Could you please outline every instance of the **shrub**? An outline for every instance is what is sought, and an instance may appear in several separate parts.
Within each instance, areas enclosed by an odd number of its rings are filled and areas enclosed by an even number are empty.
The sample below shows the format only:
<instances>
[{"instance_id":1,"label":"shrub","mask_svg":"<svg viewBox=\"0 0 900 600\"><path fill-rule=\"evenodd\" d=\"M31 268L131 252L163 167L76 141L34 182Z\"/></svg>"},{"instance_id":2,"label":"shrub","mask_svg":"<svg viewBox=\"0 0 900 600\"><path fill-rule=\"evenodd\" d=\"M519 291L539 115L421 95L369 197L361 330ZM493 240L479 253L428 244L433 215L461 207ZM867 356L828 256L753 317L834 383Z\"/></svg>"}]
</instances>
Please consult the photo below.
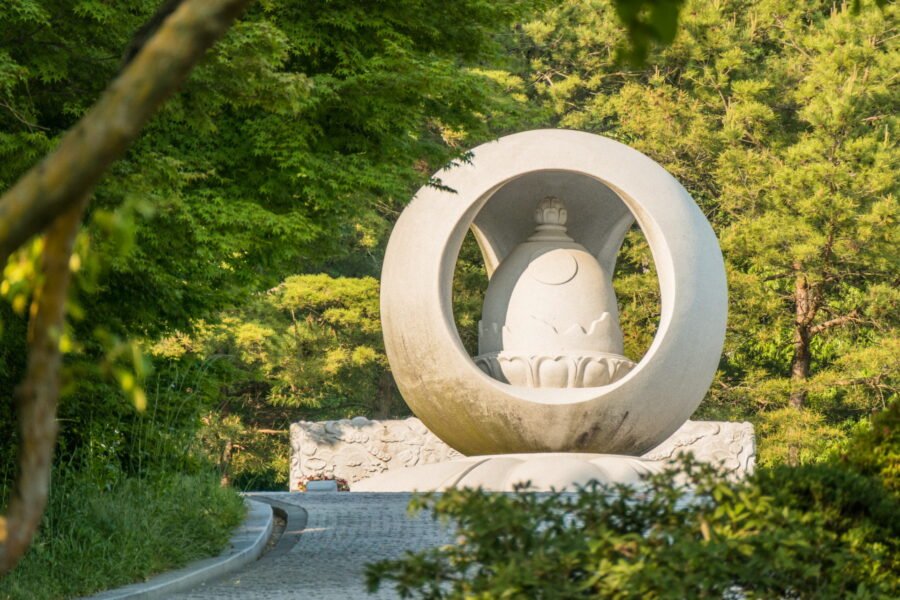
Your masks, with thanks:
<instances>
[{"instance_id":1,"label":"shrub","mask_svg":"<svg viewBox=\"0 0 900 600\"><path fill-rule=\"evenodd\" d=\"M803 598L900 598L900 500L886 488L879 474L889 469L870 467L879 460L865 456L796 468L763 469L743 481L729 482L720 471L686 456L679 467L647 478L641 487L592 485L573 493L538 494L524 489L508 495L465 489L414 497L410 510L430 509L436 518L454 522L459 543L369 565L366 581L372 591L391 580L402 597L447 598ZM875 454L889 457L897 438L876 430L853 443Z\"/></svg>"},{"instance_id":2,"label":"shrub","mask_svg":"<svg viewBox=\"0 0 900 600\"><path fill-rule=\"evenodd\" d=\"M211 364L206 380L214 384L215 409L209 402L198 437L207 456L216 464L224 480L242 489L267 490L288 488L288 425L299 419L332 419L366 415L384 419L408 414L389 372L380 329L377 280L370 277L336 277L320 274L292 276L268 291L255 295L245 304L221 313L215 322L199 323L191 336L175 335L156 344L153 349L158 361L174 365Z\"/></svg>"},{"instance_id":3,"label":"shrub","mask_svg":"<svg viewBox=\"0 0 900 600\"><path fill-rule=\"evenodd\" d=\"M389 415L398 401L387 367L380 330L377 281L372 278L333 277L321 274L292 276L276 287L253 298L251 302L223 313L217 323L199 325L193 338L182 341L182 352L223 359L231 366L229 396L263 401L265 406L293 408L314 407L324 415L339 417L367 412ZM165 340L169 352L173 353L172 340Z\"/></svg>"},{"instance_id":4,"label":"shrub","mask_svg":"<svg viewBox=\"0 0 900 600\"><path fill-rule=\"evenodd\" d=\"M838 460L859 472L878 478L888 490L896 496L900 496L900 400L894 400L882 411L872 417L871 424L854 437L841 452Z\"/></svg>"}]
</instances>

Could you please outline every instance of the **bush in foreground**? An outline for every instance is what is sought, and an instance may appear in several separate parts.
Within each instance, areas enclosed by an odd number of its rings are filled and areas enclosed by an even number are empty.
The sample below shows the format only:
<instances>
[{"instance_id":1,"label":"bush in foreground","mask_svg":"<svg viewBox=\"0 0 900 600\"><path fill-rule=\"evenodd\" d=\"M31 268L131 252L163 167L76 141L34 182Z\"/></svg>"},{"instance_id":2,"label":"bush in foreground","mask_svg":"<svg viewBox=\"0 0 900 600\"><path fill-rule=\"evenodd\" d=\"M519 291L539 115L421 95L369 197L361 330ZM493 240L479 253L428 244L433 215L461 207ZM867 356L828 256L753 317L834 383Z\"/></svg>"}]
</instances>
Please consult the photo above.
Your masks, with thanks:
<instances>
[{"instance_id":1,"label":"bush in foreground","mask_svg":"<svg viewBox=\"0 0 900 600\"><path fill-rule=\"evenodd\" d=\"M458 543L370 565L366 574L370 591L391 580L403 597L444 598L714 598L900 598L900 501L884 484L885 470L853 468L872 463L862 457L797 468L763 469L742 482L729 482L713 468L683 457L681 468L648 478L642 487L592 485L574 494L539 494L521 490L513 494L497 494L474 490L457 490L414 498L411 510L430 509L436 517L453 522ZM891 417L897 410L895 405L872 425L878 436L864 435L866 450L878 456L896 456Z\"/></svg>"}]
</instances>

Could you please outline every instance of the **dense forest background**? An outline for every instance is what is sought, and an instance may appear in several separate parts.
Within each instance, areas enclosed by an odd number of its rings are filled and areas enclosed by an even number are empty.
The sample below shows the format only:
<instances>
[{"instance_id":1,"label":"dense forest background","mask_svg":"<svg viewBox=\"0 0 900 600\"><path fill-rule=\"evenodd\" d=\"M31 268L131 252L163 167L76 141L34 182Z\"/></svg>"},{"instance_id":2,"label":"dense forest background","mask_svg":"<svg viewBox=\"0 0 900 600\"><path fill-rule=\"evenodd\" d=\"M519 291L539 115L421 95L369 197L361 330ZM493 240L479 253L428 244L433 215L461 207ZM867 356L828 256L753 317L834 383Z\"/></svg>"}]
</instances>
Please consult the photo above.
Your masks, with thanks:
<instances>
[{"instance_id":1,"label":"dense forest background","mask_svg":"<svg viewBox=\"0 0 900 600\"><path fill-rule=\"evenodd\" d=\"M897 8L818 1L690 1L682 8L677 35L666 49L650 49L644 66L634 66L615 9L605 0L486 2L307 3L272 0L256 4L226 36L98 189L71 265L76 277L70 324L61 341L67 355L58 462L104 484L147 470L215 471L240 489L284 489L287 485L287 427L290 422L362 415L379 418L409 414L391 379L381 341L377 278L390 227L412 194L438 169L479 143L526 128L561 127L596 132L635 147L666 167L691 192L718 234L729 271L730 312L725 351L713 386L694 419L749 419L757 428L761 464L810 463L824 458L898 393L900 272L898 183ZM8 0L0 13L0 187L7 188L81 116L120 67L124 47L157 2L106 3L99 0ZM12 258L2 274L0 351L0 480L13 477L16 440L11 392L22 376L28 299L37 282L41 241L36 240ZM637 228L625 240L615 278L628 355L637 360L653 338L658 312L658 289L652 257ZM487 280L471 238L460 253L454 304L461 337L471 347Z\"/></svg>"}]
</instances>

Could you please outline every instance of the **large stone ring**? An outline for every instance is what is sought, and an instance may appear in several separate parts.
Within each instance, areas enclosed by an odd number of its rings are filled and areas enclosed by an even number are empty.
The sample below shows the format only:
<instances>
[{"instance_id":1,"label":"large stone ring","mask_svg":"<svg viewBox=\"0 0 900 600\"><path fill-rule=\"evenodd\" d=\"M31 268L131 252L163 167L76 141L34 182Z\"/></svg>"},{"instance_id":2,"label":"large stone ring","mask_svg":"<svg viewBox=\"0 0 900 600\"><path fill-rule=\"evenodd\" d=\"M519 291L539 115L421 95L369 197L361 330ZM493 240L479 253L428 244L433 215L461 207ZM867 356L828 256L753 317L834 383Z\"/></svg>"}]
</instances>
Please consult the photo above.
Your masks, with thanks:
<instances>
[{"instance_id":1,"label":"large stone ring","mask_svg":"<svg viewBox=\"0 0 900 600\"><path fill-rule=\"evenodd\" d=\"M722 257L711 226L685 189L659 164L637 151L603 136L564 130L539 130L515 134L477 147L467 161L440 171L434 177L442 185L422 187L398 220L387 247L382 277L381 308L386 350L398 388L416 415L438 436L464 455L546 452L576 452L639 455L665 441L698 407L714 376L724 339L727 307L726 281ZM509 385L487 375L464 350L452 314L452 284L455 266L464 236L471 227L481 248L489 275L534 226L531 217L534 199L546 196L565 197L570 232L611 274L624 236L636 219L648 242L659 274L661 313L657 332L649 349L630 373L603 387L541 388Z\"/></svg>"}]
</instances>

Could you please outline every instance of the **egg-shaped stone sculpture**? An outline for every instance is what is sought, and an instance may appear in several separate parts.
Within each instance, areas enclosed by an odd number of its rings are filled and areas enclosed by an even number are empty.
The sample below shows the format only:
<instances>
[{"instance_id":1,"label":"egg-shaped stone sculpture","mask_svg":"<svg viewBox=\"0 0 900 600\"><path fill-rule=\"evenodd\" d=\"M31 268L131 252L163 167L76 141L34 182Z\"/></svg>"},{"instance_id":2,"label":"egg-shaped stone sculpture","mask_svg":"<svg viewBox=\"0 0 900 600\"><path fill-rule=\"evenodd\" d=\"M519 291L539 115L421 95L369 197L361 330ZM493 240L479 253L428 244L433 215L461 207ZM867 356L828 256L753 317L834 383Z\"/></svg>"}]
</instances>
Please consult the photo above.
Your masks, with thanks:
<instances>
[{"instance_id":1,"label":"egg-shaped stone sculpture","mask_svg":"<svg viewBox=\"0 0 900 600\"><path fill-rule=\"evenodd\" d=\"M492 276L485 297L482 319L479 324L479 355L475 358L476 364L495 379L518 386L554 388L603 386L616 381L630 371L635 364L622 355L623 343L611 277L587 249L568 235L566 226L568 214L562 199L550 196L540 201L534 210L535 231L504 259Z\"/></svg>"}]
</instances>

